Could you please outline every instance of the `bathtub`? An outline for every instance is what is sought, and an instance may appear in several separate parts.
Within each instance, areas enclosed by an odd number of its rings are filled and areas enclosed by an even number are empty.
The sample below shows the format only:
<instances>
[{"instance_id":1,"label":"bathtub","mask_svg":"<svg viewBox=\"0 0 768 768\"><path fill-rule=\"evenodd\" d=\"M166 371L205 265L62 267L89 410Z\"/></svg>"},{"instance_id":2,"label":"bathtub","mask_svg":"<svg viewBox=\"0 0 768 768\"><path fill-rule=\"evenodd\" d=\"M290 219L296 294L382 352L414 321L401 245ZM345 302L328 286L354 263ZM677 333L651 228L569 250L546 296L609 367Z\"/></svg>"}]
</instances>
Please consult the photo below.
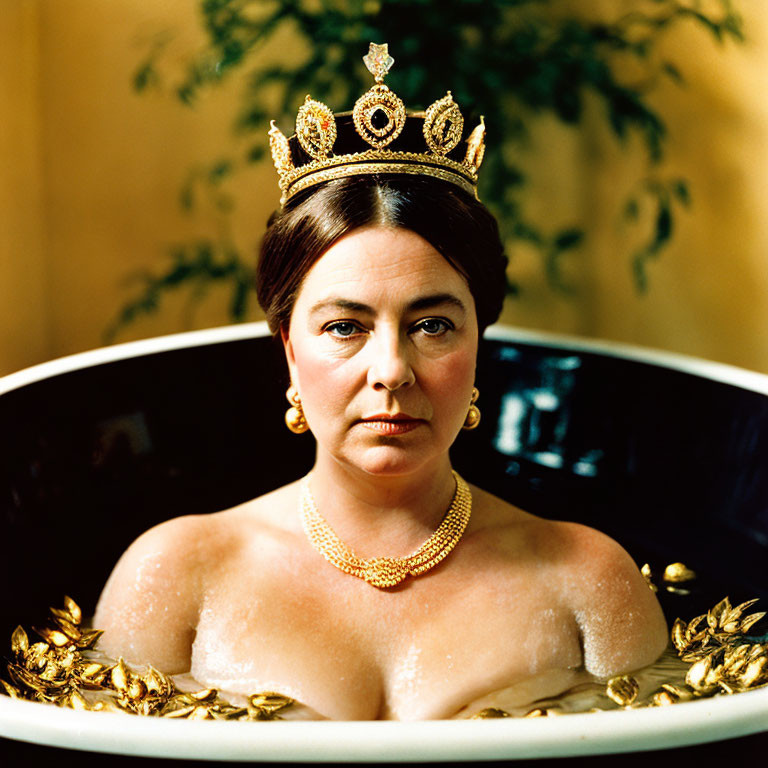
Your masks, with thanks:
<instances>
[{"instance_id":1,"label":"bathtub","mask_svg":"<svg viewBox=\"0 0 768 768\"><path fill-rule=\"evenodd\" d=\"M100 589L118 557L138 534L167 517L227 508L292 480L309 470L313 455L313 439L292 435L284 426L286 376L281 350L261 322L132 342L51 361L0 379L0 521L3 545L0 638L6 654L14 626L39 624L48 605L58 605L66 591L92 613ZM483 420L476 431L460 435L453 450L454 466L469 480L539 515L588 523L619 540L639 564L649 561L656 571L681 560L700 573L691 596L658 593L669 620L694 617L728 594L733 602L762 597L755 610L768 608L768 376L678 355L495 326L489 329L481 346L477 379ZM33 747L12 740L72 749L158 757L283 762L374 762L487 760L588 755L668 748L736 738L768 730L768 688L662 708L526 720L341 723L199 723L69 711L0 696L0 751L22 760ZM745 744L768 746L766 735L732 742L732 757Z\"/></svg>"}]
</instances>

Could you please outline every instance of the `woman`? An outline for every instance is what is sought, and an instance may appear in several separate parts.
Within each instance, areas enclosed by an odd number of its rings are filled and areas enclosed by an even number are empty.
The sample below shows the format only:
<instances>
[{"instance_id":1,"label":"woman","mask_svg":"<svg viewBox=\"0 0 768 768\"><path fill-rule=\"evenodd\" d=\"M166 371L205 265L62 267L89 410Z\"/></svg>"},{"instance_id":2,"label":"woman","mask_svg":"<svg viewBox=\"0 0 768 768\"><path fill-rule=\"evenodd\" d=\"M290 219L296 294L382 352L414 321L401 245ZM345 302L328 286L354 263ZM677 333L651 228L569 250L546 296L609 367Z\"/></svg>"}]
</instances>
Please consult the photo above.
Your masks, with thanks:
<instances>
[{"instance_id":1,"label":"woman","mask_svg":"<svg viewBox=\"0 0 768 768\"><path fill-rule=\"evenodd\" d=\"M259 264L258 295L273 331L283 340L290 377L288 423L294 431L311 430L317 442L315 466L308 477L223 513L175 518L143 534L122 557L104 590L95 617L105 651L173 673L189 671L199 681L237 695L273 689L302 702L298 715L337 719L423 719L473 715L486 707L511 708L562 692L580 682L627 672L652 663L666 647L667 631L658 603L627 554L612 539L580 525L541 520L465 482L452 469L448 450L460 431L478 422L474 376L479 336L501 311L506 264L495 221L472 193L482 155L482 132L472 134L464 161L451 159L461 115L448 94L422 116L406 117L400 101L381 81L391 60L380 46L369 54L377 84L359 100L350 120L309 99L300 112L293 144L272 132L273 153L281 176L283 206L270 223Z\"/></svg>"}]
</instances>

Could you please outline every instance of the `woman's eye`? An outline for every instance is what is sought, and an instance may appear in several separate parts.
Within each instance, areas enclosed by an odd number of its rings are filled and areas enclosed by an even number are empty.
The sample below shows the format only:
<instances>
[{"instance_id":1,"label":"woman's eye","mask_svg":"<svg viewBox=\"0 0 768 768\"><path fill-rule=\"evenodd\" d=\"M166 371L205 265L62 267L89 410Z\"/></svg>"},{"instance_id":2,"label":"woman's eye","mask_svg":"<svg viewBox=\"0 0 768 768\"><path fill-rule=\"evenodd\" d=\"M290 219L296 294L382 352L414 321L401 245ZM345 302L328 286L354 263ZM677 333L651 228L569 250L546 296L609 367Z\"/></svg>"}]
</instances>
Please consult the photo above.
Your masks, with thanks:
<instances>
[{"instance_id":1,"label":"woman's eye","mask_svg":"<svg viewBox=\"0 0 768 768\"><path fill-rule=\"evenodd\" d=\"M453 328L452 324L445 320L440 318L428 318L421 321L415 326L415 330L419 330L426 335L431 336L438 336Z\"/></svg>"},{"instance_id":2,"label":"woman's eye","mask_svg":"<svg viewBox=\"0 0 768 768\"><path fill-rule=\"evenodd\" d=\"M348 321L341 321L332 323L325 328L325 331L328 332L333 336L344 338L352 336L361 331L361 328L355 323Z\"/></svg>"}]
</instances>

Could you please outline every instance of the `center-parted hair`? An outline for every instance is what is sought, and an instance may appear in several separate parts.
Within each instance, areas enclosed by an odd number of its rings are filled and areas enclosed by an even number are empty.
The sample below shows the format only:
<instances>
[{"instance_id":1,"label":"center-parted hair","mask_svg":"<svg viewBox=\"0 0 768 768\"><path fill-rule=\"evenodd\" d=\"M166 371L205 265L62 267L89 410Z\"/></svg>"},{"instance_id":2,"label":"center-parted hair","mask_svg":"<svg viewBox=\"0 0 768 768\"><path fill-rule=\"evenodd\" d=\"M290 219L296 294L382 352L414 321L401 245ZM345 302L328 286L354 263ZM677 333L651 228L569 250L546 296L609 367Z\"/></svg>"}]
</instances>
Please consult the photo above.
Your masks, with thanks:
<instances>
[{"instance_id":1,"label":"center-parted hair","mask_svg":"<svg viewBox=\"0 0 768 768\"><path fill-rule=\"evenodd\" d=\"M273 215L262 243L256 278L258 299L273 333L288 327L294 304L305 276L317 260L337 241L358 229L374 226L388 226L413 231L433 246L466 280L474 299L480 333L499 318L506 289L506 258L495 218L480 202L454 185L426 176L404 176L364 175L327 182L297 195L282 209Z\"/></svg>"}]
</instances>

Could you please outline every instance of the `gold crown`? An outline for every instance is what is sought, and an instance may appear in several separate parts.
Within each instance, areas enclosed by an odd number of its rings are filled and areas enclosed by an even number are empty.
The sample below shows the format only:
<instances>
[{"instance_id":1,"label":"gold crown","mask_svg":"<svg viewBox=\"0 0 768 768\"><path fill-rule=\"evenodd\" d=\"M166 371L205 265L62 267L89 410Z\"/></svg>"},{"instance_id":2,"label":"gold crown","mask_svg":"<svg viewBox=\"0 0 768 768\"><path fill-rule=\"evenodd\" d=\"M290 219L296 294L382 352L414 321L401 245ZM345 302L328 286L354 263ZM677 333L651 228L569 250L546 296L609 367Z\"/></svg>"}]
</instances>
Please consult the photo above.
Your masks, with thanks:
<instances>
[{"instance_id":1,"label":"gold crown","mask_svg":"<svg viewBox=\"0 0 768 768\"><path fill-rule=\"evenodd\" d=\"M362 59L375 79L375 84L357 100L349 122L350 112L335 115L328 106L307 96L297 115L295 136L288 140L272 120L269 134L272 157L278 173L283 205L295 194L311 186L334 179L365 174L405 174L428 175L453 183L477 197L478 171L483 159L485 130L483 117L467 139L467 148L463 161L447 157L461 141L464 123L463 117L450 92L435 102L424 112L407 112L402 100L382 82L395 60L388 54L388 46L371 43L368 54ZM413 121L423 121L421 130L427 151L387 149ZM332 152L340 129L347 131L342 144L364 141L362 150L336 155ZM348 129L354 126L354 134Z\"/></svg>"}]
</instances>

